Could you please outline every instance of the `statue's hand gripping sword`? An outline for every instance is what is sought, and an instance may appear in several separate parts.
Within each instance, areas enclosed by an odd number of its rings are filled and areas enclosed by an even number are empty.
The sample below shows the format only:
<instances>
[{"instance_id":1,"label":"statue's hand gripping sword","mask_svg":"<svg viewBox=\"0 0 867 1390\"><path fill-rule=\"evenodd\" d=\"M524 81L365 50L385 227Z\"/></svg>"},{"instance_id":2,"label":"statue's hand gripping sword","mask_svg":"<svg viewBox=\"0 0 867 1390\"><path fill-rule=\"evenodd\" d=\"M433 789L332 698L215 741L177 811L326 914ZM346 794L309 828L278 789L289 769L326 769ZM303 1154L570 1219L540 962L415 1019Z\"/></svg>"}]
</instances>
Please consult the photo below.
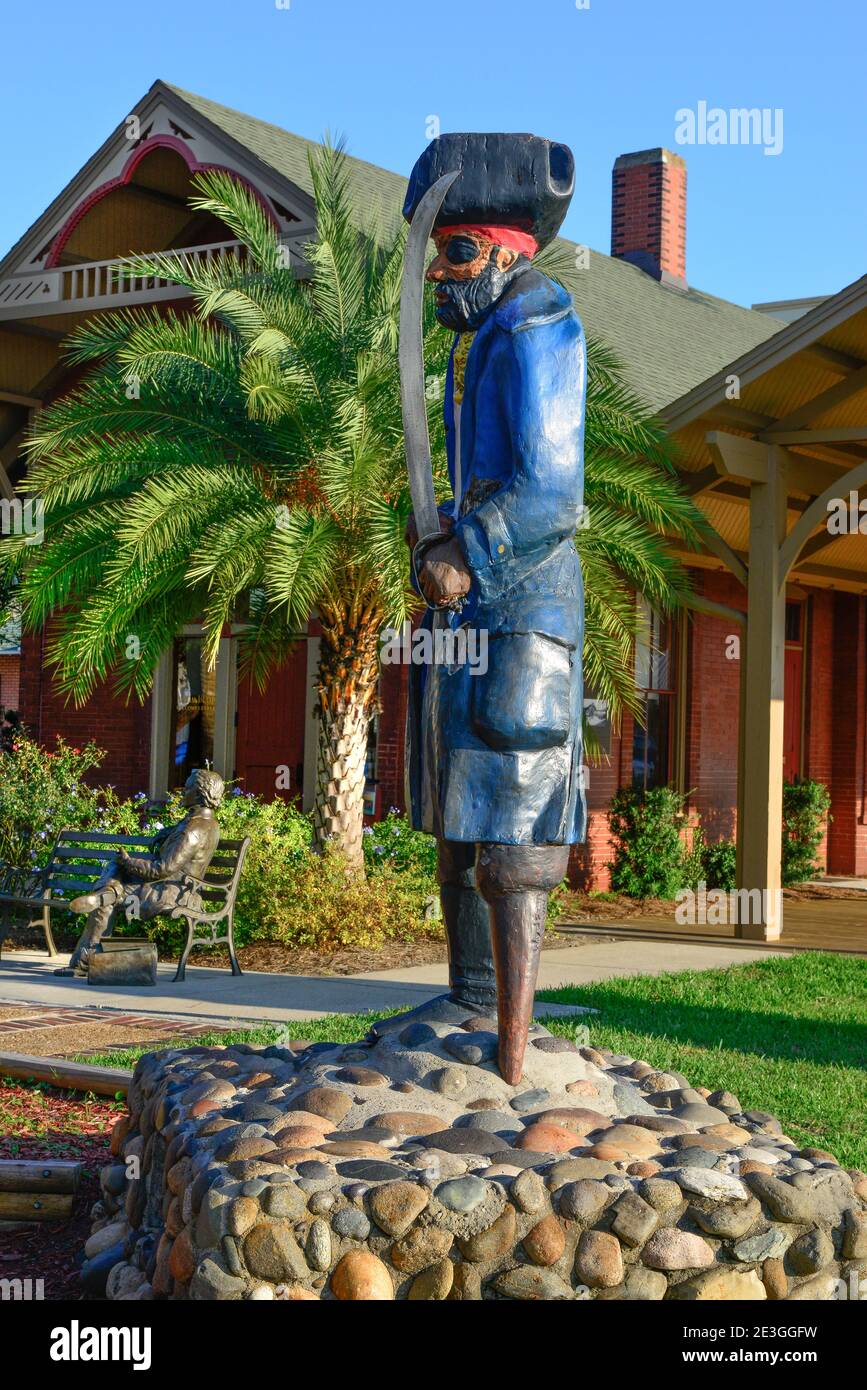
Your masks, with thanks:
<instances>
[{"instance_id":1,"label":"statue's hand gripping sword","mask_svg":"<svg viewBox=\"0 0 867 1390\"><path fill-rule=\"evenodd\" d=\"M422 326L425 265L428 245L437 216L448 191L461 172L457 170L443 175L423 196L414 212L407 239L401 294L399 336L399 358L402 410L409 485L417 531L419 538L413 552L413 571L418 579L418 567L430 545L441 538L440 519L436 504L427 416Z\"/></svg>"}]
</instances>

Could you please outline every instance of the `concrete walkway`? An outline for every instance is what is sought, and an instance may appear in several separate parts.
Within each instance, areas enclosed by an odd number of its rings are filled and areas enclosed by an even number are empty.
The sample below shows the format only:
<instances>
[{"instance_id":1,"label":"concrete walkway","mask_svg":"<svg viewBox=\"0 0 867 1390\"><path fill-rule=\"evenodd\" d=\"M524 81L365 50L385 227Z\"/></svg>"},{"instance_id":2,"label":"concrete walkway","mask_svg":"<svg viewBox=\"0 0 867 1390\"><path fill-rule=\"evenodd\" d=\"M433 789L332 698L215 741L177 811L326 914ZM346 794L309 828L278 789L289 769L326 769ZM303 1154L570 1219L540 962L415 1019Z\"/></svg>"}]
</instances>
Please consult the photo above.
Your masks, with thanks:
<instances>
[{"instance_id":1,"label":"concrete walkway","mask_svg":"<svg viewBox=\"0 0 867 1390\"><path fill-rule=\"evenodd\" d=\"M614 939L589 942L583 946L544 950L542 954L537 989L545 990L632 975L654 975L686 970L706 970L736 964L756 962L756 952L749 947L709 945L641 940ZM351 978L358 981L373 980L404 981L415 984L442 984L446 979L446 967L442 965L426 965L384 972L379 975L375 972L361 974ZM762 954L789 955L789 951L779 950Z\"/></svg>"},{"instance_id":2,"label":"concrete walkway","mask_svg":"<svg viewBox=\"0 0 867 1390\"><path fill-rule=\"evenodd\" d=\"M845 889L849 891L867 892L867 877L855 878L837 877L833 876L807 882L806 887L833 887Z\"/></svg>"},{"instance_id":3,"label":"concrete walkway","mask_svg":"<svg viewBox=\"0 0 867 1390\"><path fill-rule=\"evenodd\" d=\"M295 1021L340 1014L380 1011L418 1004L443 991L447 976L445 963L350 976L295 976L256 972L233 978L229 971L188 966L185 982L173 983L174 965L159 966L157 986L96 989L83 979L55 976L43 952L8 953L0 961L0 1004L37 1004L53 1008L93 1008L169 1016L185 1020L201 1019L204 1028L210 1023L247 1025L250 1021ZM755 953L747 948L650 941L620 940L595 942L579 947L543 951L538 988L546 989L636 974L655 974L690 969L706 969L756 961ZM537 1015L579 1011L568 1006L537 1005Z\"/></svg>"}]
</instances>

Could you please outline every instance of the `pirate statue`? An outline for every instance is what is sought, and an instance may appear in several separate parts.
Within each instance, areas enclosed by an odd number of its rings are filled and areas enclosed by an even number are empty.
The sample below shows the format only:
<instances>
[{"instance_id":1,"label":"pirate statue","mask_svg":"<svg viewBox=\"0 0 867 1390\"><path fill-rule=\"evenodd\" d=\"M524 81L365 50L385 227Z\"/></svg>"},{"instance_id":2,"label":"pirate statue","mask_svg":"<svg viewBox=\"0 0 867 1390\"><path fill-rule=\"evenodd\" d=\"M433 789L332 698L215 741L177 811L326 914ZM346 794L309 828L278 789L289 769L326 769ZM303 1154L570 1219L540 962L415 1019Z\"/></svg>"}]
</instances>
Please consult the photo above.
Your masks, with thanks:
<instances>
[{"instance_id":1,"label":"pirate statue","mask_svg":"<svg viewBox=\"0 0 867 1390\"><path fill-rule=\"evenodd\" d=\"M438 874L449 956L450 992L412 1012L413 1019L460 1024L474 1014L498 1014L499 1069L511 1085L521 1080L549 893L565 876L571 844L583 840L586 819L581 777L583 588L574 537L582 505L586 355L583 331L568 294L532 267L533 256L556 236L574 189L574 159L568 147L528 134L445 134L429 144L412 171L403 214L410 223L401 307L401 371L406 443L414 516L408 532L416 583L430 610L425 621L434 628L473 629L487 640L487 670L458 663L412 666L407 772L413 824L438 838ZM456 335L446 380L445 421L453 503L438 513L434 498L425 407L421 331L422 278L433 286L439 322ZM403 1023L405 1015L373 1025L379 1035ZM438 253L423 274L431 232Z\"/></svg>"},{"instance_id":2,"label":"pirate statue","mask_svg":"<svg viewBox=\"0 0 867 1390\"><path fill-rule=\"evenodd\" d=\"M208 769L197 769L192 772L184 786L183 803L189 812L179 823L160 832L154 839L152 852L147 856L130 856L122 847L108 863L92 891L70 900L70 911L88 914L87 924L66 967L53 971L59 975L87 974L89 953L101 949L100 940L111 935L118 915L123 908L137 920L145 921L160 915L170 915L173 908L180 905L201 906L200 898L186 881L187 876L203 879L219 842L220 831L215 812L223 799L224 781L218 774Z\"/></svg>"}]
</instances>

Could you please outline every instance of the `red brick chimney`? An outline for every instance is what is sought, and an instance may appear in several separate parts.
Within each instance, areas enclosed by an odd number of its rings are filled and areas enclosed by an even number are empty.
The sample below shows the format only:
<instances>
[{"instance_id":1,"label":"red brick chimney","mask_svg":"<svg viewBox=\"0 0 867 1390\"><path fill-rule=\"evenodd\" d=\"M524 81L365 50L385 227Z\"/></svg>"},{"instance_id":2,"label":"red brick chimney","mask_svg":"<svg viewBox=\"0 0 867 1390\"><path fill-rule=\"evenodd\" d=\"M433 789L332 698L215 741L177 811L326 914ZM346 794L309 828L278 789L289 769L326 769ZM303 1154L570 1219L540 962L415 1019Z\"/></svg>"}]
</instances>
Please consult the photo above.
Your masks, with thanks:
<instances>
[{"instance_id":1,"label":"red brick chimney","mask_svg":"<svg viewBox=\"0 0 867 1390\"><path fill-rule=\"evenodd\" d=\"M629 261L664 283L686 289L686 164L682 157L662 148L620 155L614 163L612 186L612 256Z\"/></svg>"}]
</instances>

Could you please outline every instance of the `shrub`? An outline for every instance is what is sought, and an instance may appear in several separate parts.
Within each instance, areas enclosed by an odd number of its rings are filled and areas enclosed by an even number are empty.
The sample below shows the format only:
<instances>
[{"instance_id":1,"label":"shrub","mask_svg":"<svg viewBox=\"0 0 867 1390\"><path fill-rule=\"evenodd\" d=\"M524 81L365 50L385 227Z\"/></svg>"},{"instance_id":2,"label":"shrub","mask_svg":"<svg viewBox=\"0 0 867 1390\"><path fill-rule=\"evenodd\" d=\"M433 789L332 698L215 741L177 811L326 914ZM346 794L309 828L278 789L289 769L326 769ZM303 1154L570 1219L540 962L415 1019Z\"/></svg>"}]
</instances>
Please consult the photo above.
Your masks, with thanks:
<instances>
[{"instance_id":1,"label":"shrub","mask_svg":"<svg viewBox=\"0 0 867 1390\"><path fill-rule=\"evenodd\" d=\"M550 891L548 898L546 921L546 929L555 931L559 920L563 915L568 905L570 889L568 877L564 879Z\"/></svg>"},{"instance_id":2,"label":"shrub","mask_svg":"<svg viewBox=\"0 0 867 1390\"><path fill-rule=\"evenodd\" d=\"M615 795L610 804L608 818L614 845L614 859L610 862L612 890L634 897L673 898L683 885L685 872L684 864L685 852L681 833L686 825L685 796L669 786L646 790L623 787Z\"/></svg>"},{"instance_id":3,"label":"shrub","mask_svg":"<svg viewBox=\"0 0 867 1390\"><path fill-rule=\"evenodd\" d=\"M688 844L684 841L682 864L682 882L681 887L688 887L697 891L700 885L706 878L706 866L705 859L707 846L700 823L697 818L692 822L691 833Z\"/></svg>"},{"instance_id":4,"label":"shrub","mask_svg":"<svg viewBox=\"0 0 867 1390\"><path fill-rule=\"evenodd\" d=\"M729 892L736 890L736 842L727 838L704 846L703 861L703 877L708 889L717 889Z\"/></svg>"},{"instance_id":5,"label":"shrub","mask_svg":"<svg viewBox=\"0 0 867 1390\"><path fill-rule=\"evenodd\" d=\"M695 823L693 830L691 847L684 850L683 869L683 885L696 891L711 890L733 891L736 886L736 845L733 840L721 839L709 844L700 823Z\"/></svg>"},{"instance_id":6,"label":"shrub","mask_svg":"<svg viewBox=\"0 0 867 1390\"><path fill-rule=\"evenodd\" d=\"M428 876L433 883L436 871L436 842L433 836L414 830L406 817L401 815L395 808L391 808L387 817L363 830L365 863L368 871L378 872L387 867Z\"/></svg>"},{"instance_id":7,"label":"shrub","mask_svg":"<svg viewBox=\"0 0 867 1390\"><path fill-rule=\"evenodd\" d=\"M783 790L782 877L784 887L800 883L814 876L821 868L816 854L829 820L830 796L825 785L817 781L807 780L800 782L785 782Z\"/></svg>"},{"instance_id":8,"label":"shrub","mask_svg":"<svg viewBox=\"0 0 867 1390\"><path fill-rule=\"evenodd\" d=\"M10 750L0 755L0 860L19 866L42 866L47 864L58 833L65 828L102 829L116 833L136 834L141 827L137 803L119 799L111 786L91 787L84 779L101 764L105 752L91 742L82 749L72 747L58 736L53 752L43 749L22 730L18 732Z\"/></svg>"},{"instance_id":9,"label":"shrub","mask_svg":"<svg viewBox=\"0 0 867 1390\"><path fill-rule=\"evenodd\" d=\"M240 939L277 941L293 946L329 950L350 946L377 947L391 941L441 935L440 923L424 920L424 904L431 891L429 879L410 871L402 871L386 865L366 879L347 879L344 859L337 850L328 850L320 857L308 851L287 882L285 875L276 882L258 872L252 881Z\"/></svg>"}]
</instances>

